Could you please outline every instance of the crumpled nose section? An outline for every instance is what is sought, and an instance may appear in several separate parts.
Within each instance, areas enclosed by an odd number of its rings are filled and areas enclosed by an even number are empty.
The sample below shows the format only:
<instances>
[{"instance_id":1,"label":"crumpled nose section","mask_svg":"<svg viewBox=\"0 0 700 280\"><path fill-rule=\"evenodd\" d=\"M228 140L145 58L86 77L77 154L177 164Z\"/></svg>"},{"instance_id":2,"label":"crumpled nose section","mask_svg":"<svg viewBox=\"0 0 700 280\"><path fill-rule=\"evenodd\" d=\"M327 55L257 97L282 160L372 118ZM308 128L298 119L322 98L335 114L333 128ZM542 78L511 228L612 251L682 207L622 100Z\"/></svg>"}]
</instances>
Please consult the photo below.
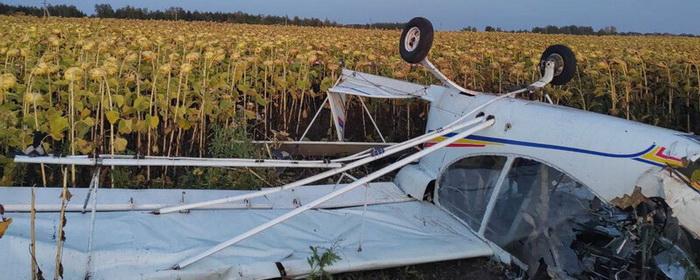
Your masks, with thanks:
<instances>
[{"instance_id":1,"label":"crumpled nose section","mask_svg":"<svg viewBox=\"0 0 700 280\"><path fill-rule=\"evenodd\" d=\"M672 168L673 172L680 181L700 194L700 136L696 135L683 135L692 141L680 141L675 143L670 146L669 154L677 158L682 159L682 164L674 165L669 164L669 167Z\"/></svg>"},{"instance_id":2,"label":"crumpled nose section","mask_svg":"<svg viewBox=\"0 0 700 280\"><path fill-rule=\"evenodd\" d=\"M681 175L685 176L687 181L690 187L693 188L700 193L700 158L693 161L689 161L685 167L678 168L676 169Z\"/></svg>"},{"instance_id":3,"label":"crumpled nose section","mask_svg":"<svg viewBox=\"0 0 700 280\"><path fill-rule=\"evenodd\" d=\"M694 188L700 190L700 167L698 168L697 168L691 172L690 177L691 183ZM697 162L696 163L697 165Z\"/></svg>"},{"instance_id":4,"label":"crumpled nose section","mask_svg":"<svg viewBox=\"0 0 700 280\"><path fill-rule=\"evenodd\" d=\"M698 145L698 151L693 155L689 157L691 162L688 165L690 169L689 172L689 178L690 178L694 188L700 190L700 145Z\"/></svg>"},{"instance_id":5,"label":"crumpled nose section","mask_svg":"<svg viewBox=\"0 0 700 280\"><path fill-rule=\"evenodd\" d=\"M691 157L691 161L700 161L700 153L699 153L695 154L695 155Z\"/></svg>"}]
</instances>

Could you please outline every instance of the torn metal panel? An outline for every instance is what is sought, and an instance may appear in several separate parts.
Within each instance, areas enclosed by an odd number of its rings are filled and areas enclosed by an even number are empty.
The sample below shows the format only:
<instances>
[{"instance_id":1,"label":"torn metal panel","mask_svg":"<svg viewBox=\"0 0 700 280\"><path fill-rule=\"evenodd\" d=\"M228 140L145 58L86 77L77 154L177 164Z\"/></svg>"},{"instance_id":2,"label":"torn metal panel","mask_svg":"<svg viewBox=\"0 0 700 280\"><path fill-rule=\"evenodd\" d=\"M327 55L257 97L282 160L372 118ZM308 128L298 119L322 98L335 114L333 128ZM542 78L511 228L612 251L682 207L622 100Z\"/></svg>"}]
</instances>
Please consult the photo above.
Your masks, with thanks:
<instances>
[{"instance_id":1,"label":"torn metal panel","mask_svg":"<svg viewBox=\"0 0 700 280\"><path fill-rule=\"evenodd\" d=\"M636 187L631 194L626 194L621 197L618 197L612 200L611 199L611 203L622 209L630 207L635 207L640 204L644 202L648 199L641 191L641 187Z\"/></svg>"},{"instance_id":2,"label":"torn metal panel","mask_svg":"<svg viewBox=\"0 0 700 280\"><path fill-rule=\"evenodd\" d=\"M700 184L700 181L694 179L690 182L678 176L684 176L674 171L669 168L661 171L651 170L640 177L637 183L638 188L645 197L658 197L663 199L673 211L674 216L678 219L681 225L693 234L695 238L700 238L700 219L697 217L700 212L700 196L697 189L693 188L696 184ZM694 169L690 175L697 174L698 169ZM695 162L687 166L697 166L697 162Z\"/></svg>"},{"instance_id":3,"label":"torn metal panel","mask_svg":"<svg viewBox=\"0 0 700 280\"><path fill-rule=\"evenodd\" d=\"M636 205L622 209L603 203L583 186L563 177L557 180L555 176L562 176L555 171L539 168L537 178L530 186L526 196L517 203L507 191L500 194L504 202L496 208L520 205L513 221L509 220L491 219L486 236L529 265L528 273L532 277L538 277L543 274L559 279L569 278L626 279L655 279L667 277L673 279L672 275L682 269L684 275L697 275L696 258L684 252L693 250L688 246L675 245L689 242L688 238L672 215L671 210L659 199L649 199L637 194L629 197L637 197ZM508 231L499 230L499 225L510 227ZM516 226L520 231L512 229Z\"/></svg>"}]
</instances>

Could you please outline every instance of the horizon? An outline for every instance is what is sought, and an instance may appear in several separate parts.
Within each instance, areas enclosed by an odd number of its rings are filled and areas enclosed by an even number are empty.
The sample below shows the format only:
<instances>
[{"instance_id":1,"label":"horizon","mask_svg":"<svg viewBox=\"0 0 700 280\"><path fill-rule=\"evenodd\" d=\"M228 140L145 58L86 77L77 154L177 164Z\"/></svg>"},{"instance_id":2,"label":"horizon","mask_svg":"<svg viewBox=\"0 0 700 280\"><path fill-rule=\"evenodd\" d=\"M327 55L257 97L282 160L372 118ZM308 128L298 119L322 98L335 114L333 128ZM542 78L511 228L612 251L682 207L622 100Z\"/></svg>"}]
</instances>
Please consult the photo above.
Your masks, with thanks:
<instances>
[{"instance_id":1,"label":"horizon","mask_svg":"<svg viewBox=\"0 0 700 280\"><path fill-rule=\"evenodd\" d=\"M498 27L509 31L530 30L534 27L555 26L590 26L597 30L609 26L615 26L619 32L690 34L700 35L700 20L694 11L700 11L700 1L684 0L675 0L676 5L648 0L619 0L613 3L596 0L583 3L566 0L559 2L546 2L542 0L527 0L515 2L478 0L467 3L456 0L443 0L437 5L433 2L412 0L410 6L399 0L392 0L376 3L370 0L358 0L352 3L336 0L327 1L321 0L269 0L262 2L252 0L220 1L207 0L203 1L189 0L180 1L168 0L151 1L121 0L112 1L96 0L62 0L48 2L52 5L73 5L88 15L94 15L94 4L109 4L115 9L128 6L153 10L164 10L170 7L180 7L190 11L213 12L242 12L250 14L325 19L342 24L394 23L404 22L415 16L424 16L432 20L437 30L447 31L458 30L470 26L482 30L487 26ZM0 2L13 5L42 6L43 0L2 0Z\"/></svg>"}]
</instances>

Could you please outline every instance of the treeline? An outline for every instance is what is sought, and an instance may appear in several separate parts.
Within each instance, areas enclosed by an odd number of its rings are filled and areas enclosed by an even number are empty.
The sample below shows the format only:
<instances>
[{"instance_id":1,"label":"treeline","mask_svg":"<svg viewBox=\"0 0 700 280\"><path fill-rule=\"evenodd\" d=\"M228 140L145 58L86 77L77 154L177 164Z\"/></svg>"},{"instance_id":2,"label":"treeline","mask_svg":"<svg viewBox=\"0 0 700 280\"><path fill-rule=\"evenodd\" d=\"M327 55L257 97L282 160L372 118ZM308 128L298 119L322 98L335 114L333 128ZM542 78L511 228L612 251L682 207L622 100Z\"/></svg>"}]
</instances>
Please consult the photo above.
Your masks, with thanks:
<instances>
[{"instance_id":1,"label":"treeline","mask_svg":"<svg viewBox=\"0 0 700 280\"><path fill-rule=\"evenodd\" d=\"M338 24L327 19L321 20L317 18L304 18L296 17L290 18L286 16L256 15L240 12L208 12L192 11L177 7L172 7L165 10L152 10L130 6L113 9L111 5L107 4L96 4L94 17L105 18L132 19L174 20L223 22L232 23L261 24L281 24L311 26L337 26Z\"/></svg>"},{"instance_id":2,"label":"treeline","mask_svg":"<svg viewBox=\"0 0 700 280\"><path fill-rule=\"evenodd\" d=\"M676 36L695 37L699 35L683 33L682 34L662 33L651 33L629 32L619 32L615 26L607 26L597 30L590 26L580 26L574 25L560 26L549 25L542 27L535 27L530 30L504 30L498 27L486 26L484 30L486 32L500 32L523 33L555 34L584 35L611 35L634 36ZM472 27L468 27L461 29L464 31L472 31L476 32L476 28Z\"/></svg>"},{"instance_id":3,"label":"treeline","mask_svg":"<svg viewBox=\"0 0 700 280\"><path fill-rule=\"evenodd\" d=\"M96 4L95 13L91 16L99 18L170 20L201 21L255 24L269 24L311 26L327 26L372 29L402 29L405 23L394 23L390 22L382 23L354 24L341 24L327 19L323 20L316 18L301 18L297 16L291 18L287 16L259 15L250 14L239 11L235 12L208 12L192 11L177 7L173 7L163 10L152 10L130 6L114 9L110 4ZM695 37L699 35L689 34L618 32L616 27L609 26L596 30L590 26L580 26L574 25L560 26L548 25L543 27L535 27L529 30L506 30L499 27L489 26L484 27L484 32L538 33L543 34L597 35L632 35L643 36L650 35ZM0 4L0 14L11 15L45 16L45 11L44 7ZM67 17L86 17L87 15L73 5L48 5L46 9L50 16ZM469 26L461 29L462 31L479 32L476 27Z\"/></svg>"},{"instance_id":4,"label":"treeline","mask_svg":"<svg viewBox=\"0 0 700 280\"><path fill-rule=\"evenodd\" d=\"M132 6L127 6L114 9L110 4L96 4L94 14L90 17L125 19L202 21L234 23L257 24L272 24L287 25L310 26L329 26L359 28L398 29L403 28L403 23L346 24L341 24L327 19L323 20L316 18L301 18L297 16L291 17L286 16L260 15L249 14L240 11L234 12L208 12L192 11L177 7L173 7L163 10L150 10L146 8L140 8ZM40 17L45 15L43 7L29 6L17 6L0 3L0 14L11 15L27 15ZM62 5L47 5L50 16L67 17L86 17L87 15L74 6Z\"/></svg>"},{"instance_id":5,"label":"treeline","mask_svg":"<svg viewBox=\"0 0 700 280\"><path fill-rule=\"evenodd\" d=\"M593 27L589 26L578 26L574 25L562 26L561 27L550 25L543 27L536 27L532 28L531 33L552 34L559 34L582 35L624 35L624 33L618 32L616 26L607 26L596 31Z\"/></svg>"},{"instance_id":6,"label":"treeline","mask_svg":"<svg viewBox=\"0 0 700 280\"><path fill-rule=\"evenodd\" d=\"M345 24L341 26L346 27L353 28L370 29L401 29L404 27L405 23L395 23L387 22L383 23L381 22L379 23L357 24Z\"/></svg>"},{"instance_id":7,"label":"treeline","mask_svg":"<svg viewBox=\"0 0 700 280\"><path fill-rule=\"evenodd\" d=\"M50 16L67 17L85 17L86 15L76 7L72 5L50 5L45 8L41 7L16 5L8 5L0 2L0 14L9 15L19 15L44 16L47 10Z\"/></svg>"},{"instance_id":8,"label":"treeline","mask_svg":"<svg viewBox=\"0 0 700 280\"><path fill-rule=\"evenodd\" d=\"M95 6L95 13L91 17L106 18L129 19L178 20L193 21L203 21L237 23L260 24L283 24L307 26L344 26L335 22L316 18L306 18L281 16L263 15L255 15L242 12L208 12L192 11L177 7L172 7L165 10L150 10L146 8L139 8L131 6L127 6L115 9L110 4L99 4ZM25 15L41 17L45 15L45 7L15 5L11 5L0 3L0 14L9 15ZM48 5L46 10L48 10L50 16L65 17L84 17L88 16L73 5Z\"/></svg>"}]
</instances>

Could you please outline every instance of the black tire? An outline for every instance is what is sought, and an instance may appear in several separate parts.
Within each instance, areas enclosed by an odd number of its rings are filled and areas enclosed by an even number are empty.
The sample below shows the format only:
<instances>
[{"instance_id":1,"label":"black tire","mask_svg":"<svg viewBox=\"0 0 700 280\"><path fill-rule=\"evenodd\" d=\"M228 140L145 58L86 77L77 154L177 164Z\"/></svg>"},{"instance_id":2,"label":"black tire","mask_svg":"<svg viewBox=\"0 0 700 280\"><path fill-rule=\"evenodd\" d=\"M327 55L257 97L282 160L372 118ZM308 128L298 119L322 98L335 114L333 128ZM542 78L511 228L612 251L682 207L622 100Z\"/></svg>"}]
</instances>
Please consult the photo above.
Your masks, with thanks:
<instances>
[{"instance_id":1,"label":"black tire","mask_svg":"<svg viewBox=\"0 0 700 280\"><path fill-rule=\"evenodd\" d=\"M434 30L431 22L423 17L415 17L408 22L404 27L399 44L400 54L403 60L409 63L414 64L419 63L426 58L432 46L434 34ZM417 37L415 31L419 30ZM407 40L412 40L411 42L407 42ZM409 31L411 34L409 37Z\"/></svg>"},{"instance_id":2,"label":"black tire","mask_svg":"<svg viewBox=\"0 0 700 280\"><path fill-rule=\"evenodd\" d=\"M574 76L576 72L576 60L575 55L571 49L564 45L552 45L545 50L541 57L540 70L542 75L544 75L545 69L545 65L548 59L555 58L555 74L551 83L554 85L563 85L570 81Z\"/></svg>"}]
</instances>

